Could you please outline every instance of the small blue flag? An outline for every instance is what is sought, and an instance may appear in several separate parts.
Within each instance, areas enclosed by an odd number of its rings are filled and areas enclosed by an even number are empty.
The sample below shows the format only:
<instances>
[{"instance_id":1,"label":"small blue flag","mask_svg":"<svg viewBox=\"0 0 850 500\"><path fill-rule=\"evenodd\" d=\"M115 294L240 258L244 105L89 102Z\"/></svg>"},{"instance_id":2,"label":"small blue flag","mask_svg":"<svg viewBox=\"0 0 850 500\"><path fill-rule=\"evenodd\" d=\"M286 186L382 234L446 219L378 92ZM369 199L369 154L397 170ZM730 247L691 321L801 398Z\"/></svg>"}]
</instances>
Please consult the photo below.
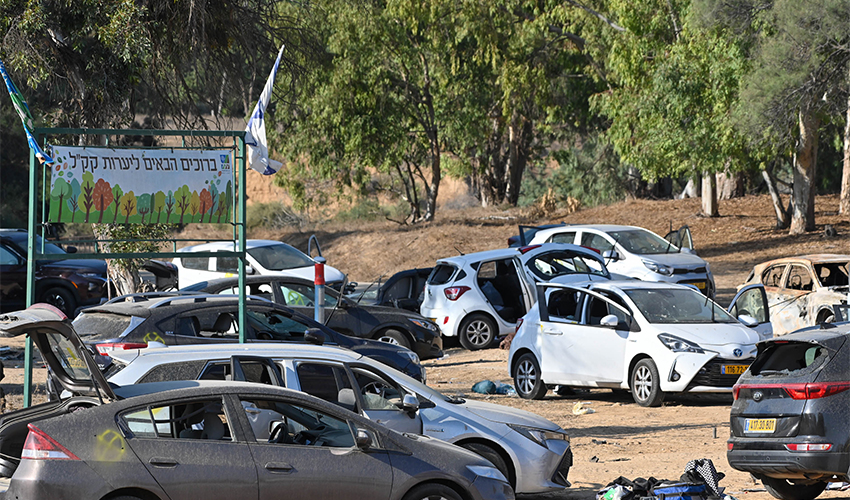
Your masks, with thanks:
<instances>
[{"instance_id":1,"label":"small blue flag","mask_svg":"<svg viewBox=\"0 0 850 500\"><path fill-rule=\"evenodd\" d=\"M20 117L25 130L29 147L33 150L38 160L42 163L52 164L53 160L41 149L31 131L33 127L33 119L27 104L25 100L9 76L2 61L0 61L0 72L8 90L14 107Z\"/></svg>"}]
</instances>

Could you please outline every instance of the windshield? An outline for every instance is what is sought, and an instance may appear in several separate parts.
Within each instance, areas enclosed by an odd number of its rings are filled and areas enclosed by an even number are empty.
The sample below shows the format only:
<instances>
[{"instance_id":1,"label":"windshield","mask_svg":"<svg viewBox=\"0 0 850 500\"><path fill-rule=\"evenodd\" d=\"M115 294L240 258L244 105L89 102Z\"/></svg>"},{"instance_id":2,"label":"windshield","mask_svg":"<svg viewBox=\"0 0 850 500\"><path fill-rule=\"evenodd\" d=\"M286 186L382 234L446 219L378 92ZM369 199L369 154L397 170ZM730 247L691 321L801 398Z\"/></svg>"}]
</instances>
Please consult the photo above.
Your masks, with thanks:
<instances>
[{"instance_id":1,"label":"windshield","mask_svg":"<svg viewBox=\"0 0 850 500\"><path fill-rule=\"evenodd\" d=\"M583 256L571 251L555 251L543 253L534 257L526 264L530 270L536 275L543 280L550 280L558 276L573 274L590 274L608 277L608 272L601 262L591 258Z\"/></svg>"},{"instance_id":2,"label":"windshield","mask_svg":"<svg viewBox=\"0 0 850 500\"><path fill-rule=\"evenodd\" d=\"M458 402L458 399L441 393L399 371L385 365L380 364L371 366L376 369L380 366L379 372L383 372L388 378L401 384L404 388L410 392L414 392L431 400L436 400L449 402L453 403Z\"/></svg>"},{"instance_id":3,"label":"windshield","mask_svg":"<svg viewBox=\"0 0 850 500\"><path fill-rule=\"evenodd\" d=\"M316 263L306 255L298 250L288 245L282 244L271 245L248 249L247 253L252 257L264 268L269 270L276 271L311 266Z\"/></svg>"},{"instance_id":4,"label":"windshield","mask_svg":"<svg viewBox=\"0 0 850 500\"><path fill-rule=\"evenodd\" d=\"M613 231L606 233L628 252L639 255L645 255L671 253L675 253L679 252L679 248L666 240L646 230L640 229L629 229L631 230Z\"/></svg>"},{"instance_id":5,"label":"windshield","mask_svg":"<svg viewBox=\"0 0 850 500\"><path fill-rule=\"evenodd\" d=\"M674 289L639 289L625 290L626 293L650 323L736 323L737 321L722 308L696 290L688 289Z\"/></svg>"}]
</instances>

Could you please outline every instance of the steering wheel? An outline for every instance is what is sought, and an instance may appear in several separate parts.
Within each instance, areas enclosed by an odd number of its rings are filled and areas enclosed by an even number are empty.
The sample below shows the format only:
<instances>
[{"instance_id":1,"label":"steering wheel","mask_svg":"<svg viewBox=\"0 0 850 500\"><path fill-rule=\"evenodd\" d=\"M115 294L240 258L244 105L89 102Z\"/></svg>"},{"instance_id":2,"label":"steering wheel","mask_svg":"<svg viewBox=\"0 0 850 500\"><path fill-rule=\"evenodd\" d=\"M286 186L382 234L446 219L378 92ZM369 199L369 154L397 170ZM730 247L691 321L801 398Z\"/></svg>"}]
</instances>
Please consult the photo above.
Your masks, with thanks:
<instances>
[{"instance_id":1,"label":"steering wheel","mask_svg":"<svg viewBox=\"0 0 850 500\"><path fill-rule=\"evenodd\" d=\"M269 341L273 340L273 337L271 333L267 331L261 331L257 333L257 339L260 340L265 340Z\"/></svg>"},{"instance_id":2,"label":"steering wheel","mask_svg":"<svg viewBox=\"0 0 850 500\"><path fill-rule=\"evenodd\" d=\"M282 443L285 444L293 444L293 439L288 432L285 424L281 424L274 428L268 439L268 442L278 444Z\"/></svg>"},{"instance_id":3,"label":"steering wheel","mask_svg":"<svg viewBox=\"0 0 850 500\"><path fill-rule=\"evenodd\" d=\"M369 393L377 395L385 399L387 398L385 396L387 387L385 383L378 381L373 381L362 387L362 393Z\"/></svg>"}]
</instances>

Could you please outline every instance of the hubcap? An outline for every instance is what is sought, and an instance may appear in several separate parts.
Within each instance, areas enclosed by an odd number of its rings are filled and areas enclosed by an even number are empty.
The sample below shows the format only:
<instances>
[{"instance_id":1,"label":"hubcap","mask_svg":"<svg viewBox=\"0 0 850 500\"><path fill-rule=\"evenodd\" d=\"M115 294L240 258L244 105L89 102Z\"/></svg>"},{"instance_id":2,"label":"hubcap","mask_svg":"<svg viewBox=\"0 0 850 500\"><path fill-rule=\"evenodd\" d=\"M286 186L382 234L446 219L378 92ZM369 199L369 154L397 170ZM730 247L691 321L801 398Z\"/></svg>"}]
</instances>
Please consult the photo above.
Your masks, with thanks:
<instances>
[{"instance_id":1,"label":"hubcap","mask_svg":"<svg viewBox=\"0 0 850 500\"><path fill-rule=\"evenodd\" d=\"M529 394L533 389L537 380L536 370L532 362L524 359L517 368L516 380L517 388L520 391L524 394Z\"/></svg>"},{"instance_id":2,"label":"hubcap","mask_svg":"<svg viewBox=\"0 0 850 500\"><path fill-rule=\"evenodd\" d=\"M401 345L398 341L398 340L392 337L388 336L383 336L379 338L379 341L385 342L391 344L397 345Z\"/></svg>"},{"instance_id":3,"label":"hubcap","mask_svg":"<svg viewBox=\"0 0 850 500\"><path fill-rule=\"evenodd\" d=\"M652 389L653 380L652 379L652 375L648 367L644 366L639 366L636 371L634 378L633 390L637 396L642 401L647 400L650 396Z\"/></svg>"},{"instance_id":4,"label":"hubcap","mask_svg":"<svg viewBox=\"0 0 850 500\"><path fill-rule=\"evenodd\" d=\"M468 339L470 343L477 346L486 345L491 340L492 333L488 324L482 320L477 320L470 323L466 331Z\"/></svg>"},{"instance_id":5,"label":"hubcap","mask_svg":"<svg viewBox=\"0 0 850 500\"><path fill-rule=\"evenodd\" d=\"M47 303L56 307L61 310L65 311L66 304L64 298L60 295L55 293L45 298Z\"/></svg>"}]
</instances>

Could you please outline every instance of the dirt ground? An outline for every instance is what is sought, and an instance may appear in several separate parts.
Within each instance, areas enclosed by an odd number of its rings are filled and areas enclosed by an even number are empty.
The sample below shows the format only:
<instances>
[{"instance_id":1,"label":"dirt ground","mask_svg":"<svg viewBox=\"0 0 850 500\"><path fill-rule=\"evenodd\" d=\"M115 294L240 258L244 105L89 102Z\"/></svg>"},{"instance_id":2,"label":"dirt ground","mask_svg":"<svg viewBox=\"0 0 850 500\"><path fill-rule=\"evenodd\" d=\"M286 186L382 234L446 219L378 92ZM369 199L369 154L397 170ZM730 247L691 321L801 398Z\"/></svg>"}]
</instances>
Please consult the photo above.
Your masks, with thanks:
<instances>
[{"instance_id":1,"label":"dirt ground","mask_svg":"<svg viewBox=\"0 0 850 500\"><path fill-rule=\"evenodd\" d=\"M754 264L778 257L809 253L850 253L850 220L837 217L837 196L821 196L816 200L818 230L796 237L789 237L786 230L775 230L772 208L767 196L751 196L720 203L720 218L699 218L699 200L633 201L566 214L551 213L544 217L530 218L527 210L469 209L461 211L443 210L435 222L414 227L387 222L361 222L344 224L321 224L300 232L258 232L248 237L279 239L306 250L307 240L312 232L318 235L328 262L356 280L371 281L411 267L431 267L437 258L506 246L507 238L517 232L516 224L543 224L557 221L634 224L663 234L684 224L690 225L699 255L708 260L715 276L720 304L727 304ZM475 395L470 389L475 382L487 379L512 384L507 371L507 352L496 349L472 352L452 347L444 358L425 362L430 385L448 394L458 394L532 411L557 423L569 432L576 460L569 479L574 486L562 492L532 497L592 500L597 490L619 476L677 479L690 459L709 458L726 477L720 484L740 500L767 500L773 498L747 475L730 469L725 459L730 396L694 396L670 398L659 408L641 408L630 397L599 389L567 398L551 394L543 401L527 401L517 397ZM0 385L6 394L2 411L21 408L23 369L10 367L16 362L6 361L6 377ZM181 238L222 238L204 226L188 227ZM821 498L850 498L850 492L825 492ZM824 235L824 224L831 224L840 236L829 238ZM20 342L0 338L0 345L21 346ZM578 404L594 413L573 414ZM35 372L36 383L43 383L44 369ZM44 398L41 388L35 399Z\"/></svg>"}]
</instances>

